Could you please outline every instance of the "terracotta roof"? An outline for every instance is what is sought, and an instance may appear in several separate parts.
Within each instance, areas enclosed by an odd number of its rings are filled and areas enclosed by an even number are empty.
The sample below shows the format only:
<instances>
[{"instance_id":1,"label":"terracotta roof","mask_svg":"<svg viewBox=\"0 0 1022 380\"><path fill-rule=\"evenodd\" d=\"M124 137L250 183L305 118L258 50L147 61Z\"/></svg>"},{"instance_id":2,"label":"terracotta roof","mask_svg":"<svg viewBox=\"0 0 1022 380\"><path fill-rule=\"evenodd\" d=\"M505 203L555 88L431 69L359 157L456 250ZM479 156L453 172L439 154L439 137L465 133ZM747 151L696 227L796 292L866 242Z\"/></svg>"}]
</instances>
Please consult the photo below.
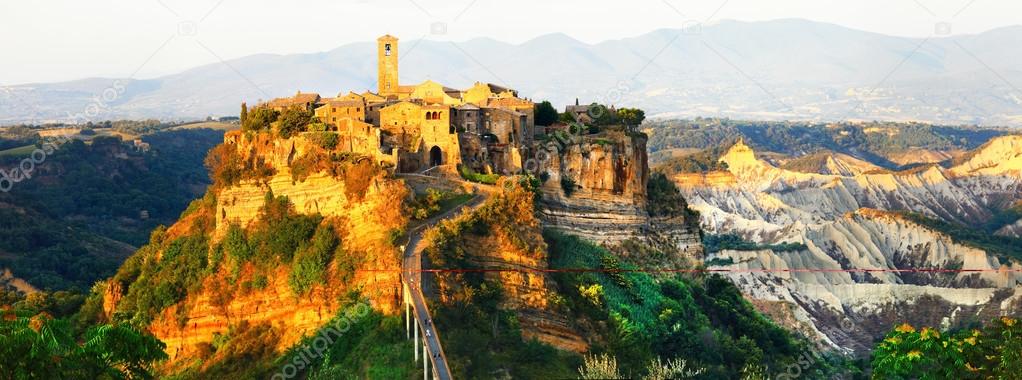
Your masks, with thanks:
<instances>
[{"instance_id":1,"label":"terracotta roof","mask_svg":"<svg viewBox=\"0 0 1022 380\"><path fill-rule=\"evenodd\" d=\"M303 105L317 102L320 98L319 94L313 93L307 94L299 93L293 97L281 98L277 98L270 101L268 105L272 107L288 107L296 105Z\"/></svg>"},{"instance_id":2,"label":"terracotta roof","mask_svg":"<svg viewBox=\"0 0 1022 380\"><path fill-rule=\"evenodd\" d=\"M293 97L295 102L305 103L309 103L317 101L321 98L319 94L315 93L299 93Z\"/></svg>"},{"instance_id":3,"label":"terracotta roof","mask_svg":"<svg viewBox=\"0 0 1022 380\"><path fill-rule=\"evenodd\" d=\"M533 106L532 102L523 99L515 98L495 98L488 100L488 105L493 106Z\"/></svg>"},{"instance_id":4,"label":"terracotta roof","mask_svg":"<svg viewBox=\"0 0 1022 380\"><path fill-rule=\"evenodd\" d=\"M360 107L364 106L364 103L360 101L350 100L331 100L324 103L327 105L337 107Z\"/></svg>"}]
</instances>

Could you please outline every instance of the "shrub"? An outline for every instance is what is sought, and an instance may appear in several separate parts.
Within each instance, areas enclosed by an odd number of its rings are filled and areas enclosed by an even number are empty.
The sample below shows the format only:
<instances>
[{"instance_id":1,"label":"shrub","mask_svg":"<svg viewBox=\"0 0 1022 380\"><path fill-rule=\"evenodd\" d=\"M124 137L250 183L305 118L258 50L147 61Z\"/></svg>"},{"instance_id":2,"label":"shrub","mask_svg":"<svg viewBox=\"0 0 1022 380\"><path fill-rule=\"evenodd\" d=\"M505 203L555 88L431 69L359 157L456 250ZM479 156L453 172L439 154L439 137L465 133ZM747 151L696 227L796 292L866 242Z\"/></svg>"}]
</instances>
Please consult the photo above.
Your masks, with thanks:
<instances>
[{"instance_id":1,"label":"shrub","mask_svg":"<svg viewBox=\"0 0 1022 380\"><path fill-rule=\"evenodd\" d=\"M332 259L339 244L339 241L332 227L328 225L321 225L316 230L310 245L301 250L296 254L289 279L289 284L296 295L305 294L315 284L323 281L329 263Z\"/></svg>"},{"instance_id":2,"label":"shrub","mask_svg":"<svg viewBox=\"0 0 1022 380\"><path fill-rule=\"evenodd\" d=\"M576 182L568 176L562 174L560 181L561 187L566 197L571 197L575 190L576 190L577 186Z\"/></svg>"},{"instance_id":3,"label":"shrub","mask_svg":"<svg viewBox=\"0 0 1022 380\"><path fill-rule=\"evenodd\" d=\"M685 215L688 208L687 202L674 183L669 180L664 173L656 172L649 177L647 185L647 210L652 217L672 217Z\"/></svg>"},{"instance_id":4,"label":"shrub","mask_svg":"<svg viewBox=\"0 0 1022 380\"><path fill-rule=\"evenodd\" d=\"M284 111L280 116L280 124L278 132L281 137L288 138L306 130L309 125L314 122L315 116L313 112L304 108L298 107L293 107Z\"/></svg>"},{"instance_id":5,"label":"shrub","mask_svg":"<svg viewBox=\"0 0 1022 380\"><path fill-rule=\"evenodd\" d=\"M299 247L313 235L322 218L318 215L309 216L296 213L287 197L274 198L272 193L268 193L263 207L260 211L259 221L252 233L250 244L254 249L255 257L262 262L270 262L274 260L285 263L290 263Z\"/></svg>"},{"instance_id":6,"label":"shrub","mask_svg":"<svg viewBox=\"0 0 1022 380\"><path fill-rule=\"evenodd\" d=\"M339 142L339 137L337 133L333 132L320 132L316 133L311 133L307 135L310 140L318 145L324 149L329 150L335 149Z\"/></svg>"},{"instance_id":7,"label":"shrub","mask_svg":"<svg viewBox=\"0 0 1022 380\"><path fill-rule=\"evenodd\" d=\"M474 172L472 169L463 165L459 167L459 172L462 178L472 182L487 184L492 185L496 184L500 177L499 175L495 174L482 174Z\"/></svg>"},{"instance_id":8,"label":"shrub","mask_svg":"<svg viewBox=\"0 0 1022 380\"><path fill-rule=\"evenodd\" d=\"M248 113L245 121L242 126L243 131L257 131L270 129L272 123L277 121L280 115L278 111L265 107L259 107Z\"/></svg>"},{"instance_id":9,"label":"shrub","mask_svg":"<svg viewBox=\"0 0 1022 380\"><path fill-rule=\"evenodd\" d=\"M985 327L955 331L941 331L927 327L917 330L909 324L903 324L895 328L878 344L873 353L872 364L874 378L907 379L913 378L930 379L999 379L1017 378L1022 368L1022 324L1016 318L1002 317L994 320Z\"/></svg>"}]
</instances>

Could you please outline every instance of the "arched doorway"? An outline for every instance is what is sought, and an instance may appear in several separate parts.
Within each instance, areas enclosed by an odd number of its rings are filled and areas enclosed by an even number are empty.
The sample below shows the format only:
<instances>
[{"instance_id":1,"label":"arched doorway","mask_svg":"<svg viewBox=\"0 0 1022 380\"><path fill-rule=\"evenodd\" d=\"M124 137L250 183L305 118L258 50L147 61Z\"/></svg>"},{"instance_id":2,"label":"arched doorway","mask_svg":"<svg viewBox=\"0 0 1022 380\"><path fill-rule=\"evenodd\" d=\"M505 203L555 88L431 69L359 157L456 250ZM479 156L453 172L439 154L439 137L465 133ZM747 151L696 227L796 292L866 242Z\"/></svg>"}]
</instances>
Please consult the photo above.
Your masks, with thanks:
<instances>
[{"instance_id":1,"label":"arched doorway","mask_svg":"<svg viewBox=\"0 0 1022 380\"><path fill-rule=\"evenodd\" d=\"M442 161L443 156L442 151L438 146L435 146L430 149L430 159L429 163L430 167L441 165L443 160Z\"/></svg>"}]
</instances>

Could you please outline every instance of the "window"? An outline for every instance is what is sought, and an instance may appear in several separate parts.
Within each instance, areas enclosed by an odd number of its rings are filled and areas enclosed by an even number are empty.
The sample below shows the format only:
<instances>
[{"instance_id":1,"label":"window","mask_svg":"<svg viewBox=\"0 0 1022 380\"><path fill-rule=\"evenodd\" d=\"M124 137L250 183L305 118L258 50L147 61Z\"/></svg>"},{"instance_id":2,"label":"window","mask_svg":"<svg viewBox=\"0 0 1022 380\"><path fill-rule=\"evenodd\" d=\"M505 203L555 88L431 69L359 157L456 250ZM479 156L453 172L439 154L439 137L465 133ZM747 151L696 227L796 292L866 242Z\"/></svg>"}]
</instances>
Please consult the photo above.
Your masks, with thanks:
<instances>
[{"instance_id":1,"label":"window","mask_svg":"<svg viewBox=\"0 0 1022 380\"><path fill-rule=\"evenodd\" d=\"M385 56L390 56L391 54L391 44L387 43L389 44L385 44Z\"/></svg>"},{"instance_id":2,"label":"window","mask_svg":"<svg viewBox=\"0 0 1022 380\"><path fill-rule=\"evenodd\" d=\"M335 112L337 111L336 107L333 107L331 111L331 112Z\"/></svg>"}]
</instances>

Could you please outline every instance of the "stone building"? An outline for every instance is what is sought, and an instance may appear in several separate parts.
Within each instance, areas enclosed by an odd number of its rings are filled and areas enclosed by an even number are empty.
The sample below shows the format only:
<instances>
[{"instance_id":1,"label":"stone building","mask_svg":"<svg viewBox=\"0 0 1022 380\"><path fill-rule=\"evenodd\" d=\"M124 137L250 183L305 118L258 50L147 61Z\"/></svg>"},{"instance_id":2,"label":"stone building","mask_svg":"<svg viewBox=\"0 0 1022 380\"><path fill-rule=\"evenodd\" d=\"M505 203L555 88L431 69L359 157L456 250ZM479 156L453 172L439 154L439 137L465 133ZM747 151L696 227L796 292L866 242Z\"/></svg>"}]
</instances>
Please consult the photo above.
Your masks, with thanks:
<instances>
[{"instance_id":1,"label":"stone building","mask_svg":"<svg viewBox=\"0 0 1022 380\"><path fill-rule=\"evenodd\" d=\"M517 91L499 85L477 82L468 90L459 90L428 80L416 85L400 85L398 78L399 47L397 37L386 35L377 39L378 79L376 92L341 92L334 98L322 98L317 94L304 94L300 92L295 97L275 99L264 105L282 111L292 107L301 107L315 112L315 116L332 132L339 133L341 149L370 156L395 165L398 172L415 172L439 165L468 165L476 170L506 173L521 169L520 148L534 141L534 102L518 97Z\"/></svg>"}]
</instances>

